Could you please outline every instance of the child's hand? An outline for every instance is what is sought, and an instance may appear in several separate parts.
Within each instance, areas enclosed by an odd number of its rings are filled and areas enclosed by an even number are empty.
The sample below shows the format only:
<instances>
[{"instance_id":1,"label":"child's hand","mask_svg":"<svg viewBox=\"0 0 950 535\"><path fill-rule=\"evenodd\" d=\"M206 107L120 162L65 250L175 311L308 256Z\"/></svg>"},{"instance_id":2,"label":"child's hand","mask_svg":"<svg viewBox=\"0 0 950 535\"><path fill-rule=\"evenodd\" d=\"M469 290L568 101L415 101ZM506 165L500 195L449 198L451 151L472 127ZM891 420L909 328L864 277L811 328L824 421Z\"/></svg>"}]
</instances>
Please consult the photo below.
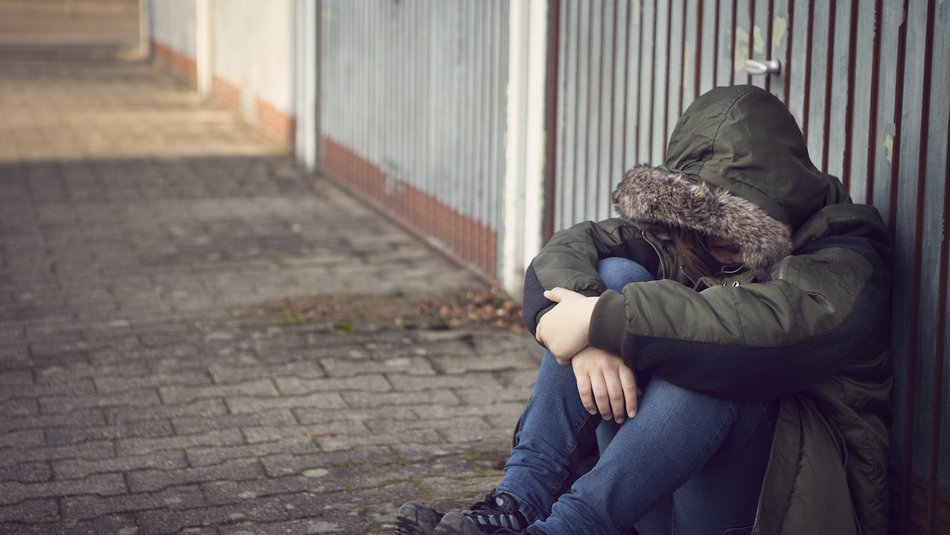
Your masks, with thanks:
<instances>
[{"instance_id":1,"label":"child's hand","mask_svg":"<svg viewBox=\"0 0 950 535\"><path fill-rule=\"evenodd\" d=\"M627 418L635 417L638 406L638 391L633 370L627 366L620 357L599 349L587 347L574 356L571 363L575 376L579 395L582 403L591 415L599 412L604 420L612 420L619 424Z\"/></svg>"},{"instance_id":2,"label":"child's hand","mask_svg":"<svg viewBox=\"0 0 950 535\"><path fill-rule=\"evenodd\" d=\"M563 367L569 365L572 357L588 345L588 333L591 316L598 297L586 297L581 294L562 288L555 288L544 292L546 298L558 304L543 316L539 322L536 332L536 337L556 358Z\"/></svg>"}]
</instances>

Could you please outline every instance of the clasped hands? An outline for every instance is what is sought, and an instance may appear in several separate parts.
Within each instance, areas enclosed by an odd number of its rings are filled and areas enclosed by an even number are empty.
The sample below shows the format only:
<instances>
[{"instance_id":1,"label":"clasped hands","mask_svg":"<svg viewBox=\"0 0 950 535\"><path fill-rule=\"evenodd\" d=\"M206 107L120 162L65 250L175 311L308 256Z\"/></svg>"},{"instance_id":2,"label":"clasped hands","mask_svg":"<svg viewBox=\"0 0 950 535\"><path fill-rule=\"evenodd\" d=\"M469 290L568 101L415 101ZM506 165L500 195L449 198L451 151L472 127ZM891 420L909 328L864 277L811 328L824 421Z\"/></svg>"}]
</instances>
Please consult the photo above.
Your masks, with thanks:
<instances>
[{"instance_id":1,"label":"clasped hands","mask_svg":"<svg viewBox=\"0 0 950 535\"><path fill-rule=\"evenodd\" d=\"M600 413L603 419L622 423L626 417L633 418L638 408L637 397L639 392L633 370L618 356L588 345L588 336L591 317L598 298L590 297L562 288L556 288L544 292L544 297L558 303L540 319L536 331L536 337L555 357L561 366L571 366L574 372L581 401L590 414Z\"/></svg>"}]
</instances>

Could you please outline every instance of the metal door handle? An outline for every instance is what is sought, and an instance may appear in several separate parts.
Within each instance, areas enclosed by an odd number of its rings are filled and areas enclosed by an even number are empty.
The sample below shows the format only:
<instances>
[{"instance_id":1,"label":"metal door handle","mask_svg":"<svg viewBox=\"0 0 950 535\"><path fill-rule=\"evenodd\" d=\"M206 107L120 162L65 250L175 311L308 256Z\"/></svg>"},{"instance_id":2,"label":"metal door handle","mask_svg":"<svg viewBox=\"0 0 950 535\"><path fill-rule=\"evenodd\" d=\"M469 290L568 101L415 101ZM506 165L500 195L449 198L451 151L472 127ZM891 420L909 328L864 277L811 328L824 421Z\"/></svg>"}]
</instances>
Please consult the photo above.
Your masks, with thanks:
<instances>
[{"instance_id":1,"label":"metal door handle","mask_svg":"<svg viewBox=\"0 0 950 535\"><path fill-rule=\"evenodd\" d=\"M779 60L773 59L764 61L752 60L746 60L744 68L745 71L752 75L760 75L764 74L769 75L778 75L781 71L781 64Z\"/></svg>"}]
</instances>

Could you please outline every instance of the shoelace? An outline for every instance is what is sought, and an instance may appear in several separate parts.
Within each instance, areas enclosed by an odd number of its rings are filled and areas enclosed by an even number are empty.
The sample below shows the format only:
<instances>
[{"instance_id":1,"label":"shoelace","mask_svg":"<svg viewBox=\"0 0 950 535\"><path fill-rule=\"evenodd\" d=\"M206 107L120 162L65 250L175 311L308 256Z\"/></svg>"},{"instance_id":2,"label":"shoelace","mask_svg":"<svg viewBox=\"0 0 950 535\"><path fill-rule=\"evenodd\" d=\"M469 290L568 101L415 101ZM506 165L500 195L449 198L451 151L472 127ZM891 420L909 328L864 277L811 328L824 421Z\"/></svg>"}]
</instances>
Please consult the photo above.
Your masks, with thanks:
<instances>
[{"instance_id":1,"label":"shoelace","mask_svg":"<svg viewBox=\"0 0 950 535\"><path fill-rule=\"evenodd\" d=\"M488 494L484 500L473 505L471 509L464 513L471 517L478 525L493 528L499 528L499 530L491 532L496 534L511 533L519 533L526 528L512 498L493 493Z\"/></svg>"}]
</instances>

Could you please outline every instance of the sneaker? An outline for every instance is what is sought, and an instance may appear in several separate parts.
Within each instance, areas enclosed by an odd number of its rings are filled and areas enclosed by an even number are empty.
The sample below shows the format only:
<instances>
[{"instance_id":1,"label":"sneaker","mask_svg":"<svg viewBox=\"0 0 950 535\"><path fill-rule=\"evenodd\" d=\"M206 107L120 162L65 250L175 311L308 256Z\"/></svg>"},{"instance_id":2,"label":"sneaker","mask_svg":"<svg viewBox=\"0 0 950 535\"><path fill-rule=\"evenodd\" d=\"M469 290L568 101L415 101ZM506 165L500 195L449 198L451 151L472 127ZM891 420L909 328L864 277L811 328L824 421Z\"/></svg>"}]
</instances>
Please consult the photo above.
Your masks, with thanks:
<instances>
[{"instance_id":1,"label":"sneaker","mask_svg":"<svg viewBox=\"0 0 950 535\"><path fill-rule=\"evenodd\" d=\"M482 501L475 504L467 511L447 513L443 516L433 533L437 535L480 535L523 534L530 533L527 529L528 523L527 518L518 510L515 498L508 493L493 491Z\"/></svg>"},{"instance_id":2,"label":"sneaker","mask_svg":"<svg viewBox=\"0 0 950 535\"><path fill-rule=\"evenodd\" d=\"M443 514L427 506L413 502L409 502L401 506L399 510L396 522L397 526L396 531L397 535L431 535L436 527L443 518Z\"/></svg>"}]
</instances>

